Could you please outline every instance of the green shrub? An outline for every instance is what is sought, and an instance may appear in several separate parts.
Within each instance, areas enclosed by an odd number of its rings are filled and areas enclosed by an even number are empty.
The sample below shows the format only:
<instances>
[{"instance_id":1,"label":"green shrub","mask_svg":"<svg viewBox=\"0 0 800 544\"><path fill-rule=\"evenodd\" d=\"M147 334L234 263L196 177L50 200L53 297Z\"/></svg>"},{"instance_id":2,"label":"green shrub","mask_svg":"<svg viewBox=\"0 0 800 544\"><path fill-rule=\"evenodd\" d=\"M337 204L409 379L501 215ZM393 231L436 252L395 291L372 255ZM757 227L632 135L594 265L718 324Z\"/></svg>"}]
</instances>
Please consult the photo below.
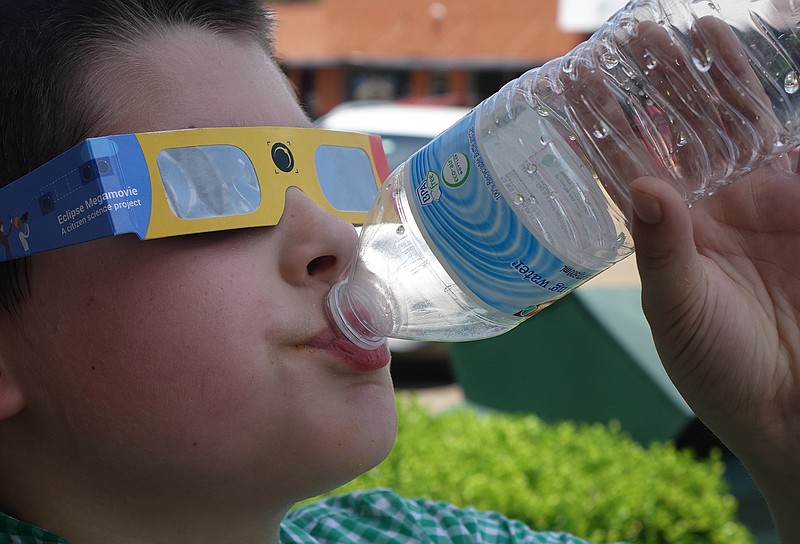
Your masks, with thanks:
<instances>
[{"instance_id":1,"label":"green shrub","mask_svg":"<svg viewBox=\"0 0 800 544\"><path fill-rule=\"evenodd\" d=\"M747 529L735 520L736 503L723 478L724 466L718 454L707 460L695 460L690 453L665 444L643 448L614 426L563 424L549 425L530 415L484 414L464 408L433 417L416 402L399 402L400 433L394 450L381 465L331 494L381 487L391 488L403 496L432 499L499 512L523 521L535 529L565 531L595 542L634 541L638 544L742 544L754 542Z\"/></svg>"}]
</instances>

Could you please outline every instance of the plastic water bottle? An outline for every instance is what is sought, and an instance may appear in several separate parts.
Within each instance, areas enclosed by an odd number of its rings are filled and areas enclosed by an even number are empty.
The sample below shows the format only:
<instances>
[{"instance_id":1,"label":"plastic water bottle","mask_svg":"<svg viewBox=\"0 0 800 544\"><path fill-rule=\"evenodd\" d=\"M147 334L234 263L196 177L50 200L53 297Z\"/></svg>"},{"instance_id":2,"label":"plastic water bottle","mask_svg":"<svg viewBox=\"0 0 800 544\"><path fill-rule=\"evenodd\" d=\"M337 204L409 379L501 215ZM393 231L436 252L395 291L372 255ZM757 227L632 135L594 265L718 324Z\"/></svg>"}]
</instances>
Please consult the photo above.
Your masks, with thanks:
<instances>
[{"instance_id":1,"label":"plastic water bottle","mask_svg":"<svg viewBox=\"0 0 800 544\"><path fill-rule=\"evenodd\" d=\"M629 230L631 209L627 184L642 174L670 179L690 204L798 144L799 46L800 0L634 0L612 17L592 38L567 54L513 80L396 169L386 181L361 233L358 255L348 278L332 288L327 301L330 318L346 337L364 347L375 346L386 337L426 340L460 341L489 337L505 332L634 251Z\"/></svg>"}]
</instances>

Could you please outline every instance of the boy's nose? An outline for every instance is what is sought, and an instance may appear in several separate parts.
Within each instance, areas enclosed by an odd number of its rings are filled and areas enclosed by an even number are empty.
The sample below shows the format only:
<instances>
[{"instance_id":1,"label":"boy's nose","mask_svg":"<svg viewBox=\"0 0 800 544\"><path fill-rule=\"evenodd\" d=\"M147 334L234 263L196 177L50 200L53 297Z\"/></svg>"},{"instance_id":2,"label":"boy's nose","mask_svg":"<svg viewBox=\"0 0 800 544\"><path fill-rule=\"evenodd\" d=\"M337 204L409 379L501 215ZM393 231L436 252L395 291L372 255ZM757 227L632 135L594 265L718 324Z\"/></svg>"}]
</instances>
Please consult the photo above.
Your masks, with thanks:
<instances>
[{"instance_id":1,"label":"boy's nose","mask_svg":"<svg viewBox=\"0 0 800 544\"><path fill-rule=\"evenodd\" d=\"M355 228L350 224L326 212L300 190L291 186L287 191L284 211L278 226L285 238L280 261L280 272L292 283L322 283L332 285L341 279L350 266L355 256L358 238Z\"/></svg>"}]
</instances>

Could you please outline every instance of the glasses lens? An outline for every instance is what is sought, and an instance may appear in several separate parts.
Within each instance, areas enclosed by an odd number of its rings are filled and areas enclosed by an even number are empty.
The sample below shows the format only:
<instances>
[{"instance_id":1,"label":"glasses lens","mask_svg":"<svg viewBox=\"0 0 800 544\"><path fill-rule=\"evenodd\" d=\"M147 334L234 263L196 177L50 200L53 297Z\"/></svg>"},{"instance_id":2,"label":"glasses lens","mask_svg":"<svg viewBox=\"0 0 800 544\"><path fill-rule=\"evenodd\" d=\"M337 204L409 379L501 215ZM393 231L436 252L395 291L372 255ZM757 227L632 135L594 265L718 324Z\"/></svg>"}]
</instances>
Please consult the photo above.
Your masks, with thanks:
<instances>
[{"instance_id":1,"label":"glasses lens","mask_svg":"<svg viewBox=\"0 0 800 544\"><path fill-rule=\"evenodd\" d=\"M258 208L261 200L260 190L255 170L252 163L245 153L237 147L228 145L211 145L167 149L159 152L156 160L171 210L181 219L197 219L235 215L253 212Z\"/></svg>"},{"instance_id":2,"label":"glasses lens","mask_svg":"<svg viewBox=\"0 0 800 544\"><path fill-rule=\"evenodd\" d=\"M327 200L336 210L345 211L366 212L370 209L378 194L378 190L369 157L364 150L357 148L323 145L318 147L315 153L315 163L318 181Z\"/></svg>"}]
</instances>

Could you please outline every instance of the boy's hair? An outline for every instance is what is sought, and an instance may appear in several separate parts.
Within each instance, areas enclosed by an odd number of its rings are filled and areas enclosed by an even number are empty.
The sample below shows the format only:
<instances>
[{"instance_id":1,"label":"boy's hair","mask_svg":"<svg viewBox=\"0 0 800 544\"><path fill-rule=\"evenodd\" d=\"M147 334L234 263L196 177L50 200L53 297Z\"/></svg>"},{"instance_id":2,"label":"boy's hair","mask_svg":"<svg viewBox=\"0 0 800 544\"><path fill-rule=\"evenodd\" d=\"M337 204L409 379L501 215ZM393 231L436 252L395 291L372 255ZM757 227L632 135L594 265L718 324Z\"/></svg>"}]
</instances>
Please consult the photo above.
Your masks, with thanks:
<instances>
[{"instance_id":1,"label":"boy's hair","mask_svg":"<svg viewBox=\"0 0 800 544\"><path fill-rule=\"evenodd\" d=\"M198 28L260 45L272 57L273 21L261 0L4 0L0 6L0 186L4 186L89 136L95 136L105 112L94 110L87 94L92 60L120 51L153 33L186 26ZM0 303L10 315L30 291L30 260L22 259L0 264ZM0 218L5 230L10 231L12 225L5 226L5 218ZM1 237L11 232L0 232Z\"/></svg>"}]
</instances>

